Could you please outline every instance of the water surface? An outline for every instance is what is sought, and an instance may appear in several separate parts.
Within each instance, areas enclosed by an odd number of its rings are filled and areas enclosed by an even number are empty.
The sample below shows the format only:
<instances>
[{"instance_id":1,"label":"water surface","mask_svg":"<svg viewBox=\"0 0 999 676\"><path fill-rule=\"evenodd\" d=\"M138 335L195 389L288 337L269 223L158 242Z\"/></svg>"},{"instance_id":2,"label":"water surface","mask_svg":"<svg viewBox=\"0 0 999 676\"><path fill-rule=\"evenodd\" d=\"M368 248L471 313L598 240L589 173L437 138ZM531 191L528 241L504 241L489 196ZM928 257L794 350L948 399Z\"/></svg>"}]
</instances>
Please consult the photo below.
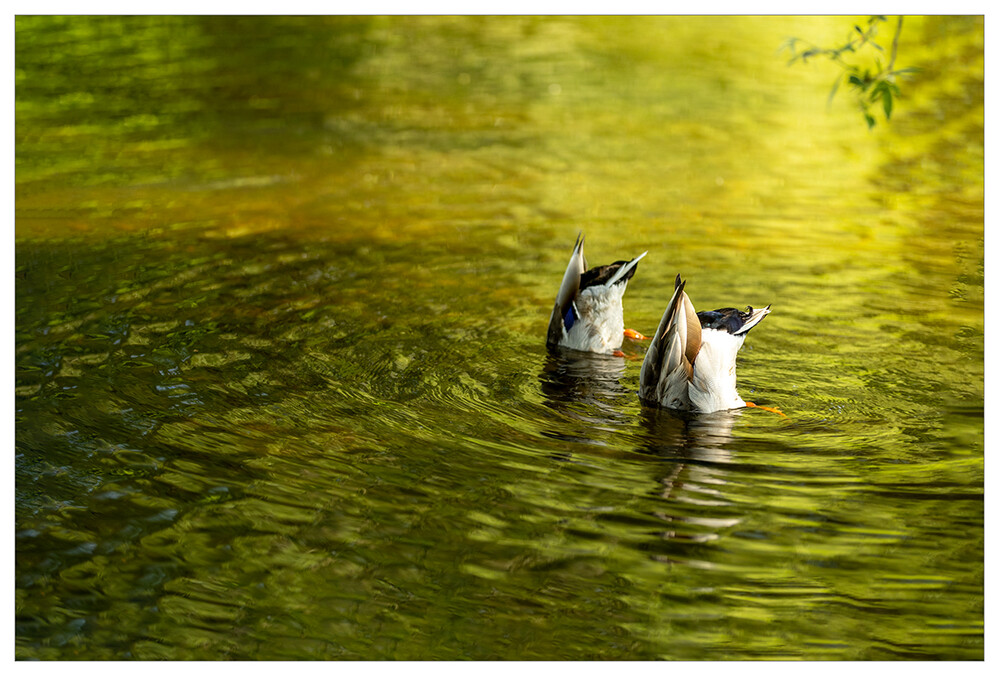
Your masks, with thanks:
<instances>
[{"instance_id":1,"label":"water surface","mask_svg":"<svg viewBox=\"0 0 999 676\"><path fill-rule=\"evenodd\" d=\"M827 106L832 64L788 67L778 47L790 35L832 45L850 31L849 18L100 18L18 17L17 30L15 413L16 657L28 659L982 659L984 655L983 22L968 18L909 18L899 56L922 70L904 88L891 122L869 131L844 90ZM641 406L636 394L643 343L625 341L626 359L544 351L546 321L576 234L583 230L591 265L648 252L625 296L626 325L652 334L679 272L697 309L773 303L774 311L749 337L739 359L742 397L783 409L787 418L754 409L691 417Z\"/></svg>"}]
</instances>

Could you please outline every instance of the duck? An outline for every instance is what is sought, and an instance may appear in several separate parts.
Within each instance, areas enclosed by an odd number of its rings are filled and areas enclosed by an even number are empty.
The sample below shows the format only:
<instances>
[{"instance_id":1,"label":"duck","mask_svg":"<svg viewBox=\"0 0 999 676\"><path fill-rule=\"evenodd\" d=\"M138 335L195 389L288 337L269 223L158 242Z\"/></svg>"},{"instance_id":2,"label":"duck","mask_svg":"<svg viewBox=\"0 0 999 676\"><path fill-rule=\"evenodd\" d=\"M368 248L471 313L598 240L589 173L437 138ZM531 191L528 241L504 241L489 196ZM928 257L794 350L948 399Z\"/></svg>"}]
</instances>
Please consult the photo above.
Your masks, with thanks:
<instances>
[{"instance_id":1,"label":"duck","mask_svg":"<svg viewBox=\"0 0 999 676\"><path fill-rule=\"evenodd\" d=\"M668 409L705 413L749 407L762 408L783 415L779 409L762 406L742 400L736 389L736 357L749 332L771 313L771 305L758 309L748 306L744 312L731 307L697 313L685 290L685 282L678 273L675 280L674 291L644 357L639 377L639 395L642 400Z\"/></svg>"},{"instance_id":2,"label":"duck","mask_svg":"<svg viewBox=\"0 0 999 676\"><path fill-rule=\"evenodd\" d=\"M586 352L624 356L620 349L625 336L639 340L648 340L642 333L624 327L622 300L629 280L634 276L638 263L648 252L644 252L628 261L620 260L610 264L587 269L584 248L585 237L579 233L559 289L548 326L546 342L549 349L565 348Z\"/></svg>"}]
</instances>

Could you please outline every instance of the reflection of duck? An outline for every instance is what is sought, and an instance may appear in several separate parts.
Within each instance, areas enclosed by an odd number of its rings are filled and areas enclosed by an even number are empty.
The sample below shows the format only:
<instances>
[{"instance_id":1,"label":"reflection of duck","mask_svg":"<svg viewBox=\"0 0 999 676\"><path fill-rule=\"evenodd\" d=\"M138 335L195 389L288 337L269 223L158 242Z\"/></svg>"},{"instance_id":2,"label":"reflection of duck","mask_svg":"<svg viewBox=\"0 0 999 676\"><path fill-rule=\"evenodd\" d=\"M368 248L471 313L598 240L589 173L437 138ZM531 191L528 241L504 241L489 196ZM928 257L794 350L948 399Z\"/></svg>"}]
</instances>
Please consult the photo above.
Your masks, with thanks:
<instances>
[{"instance_id":1,"label":"reflection of duck","mask_svg":"<svg viewBox=\"0 0 999 676\"><path fill-rule=\"evenodd\" d=\"M608 442L600 438L602 432L627 428L633 422L624 410L625 403L632 400L633 392L621 385L620 380L626 369L626 361L611 356L557 348L549 351L539 378L546 406L557 412L551 427L541 432L545 437L597 446L606 446ZM561 460L570 460L570 452L557 452L554 456Z\"/></svg>"},{"instance_id":2,"label":"reflection of duck","mask_svg":"<svg viewBox=\"0 0 999 676\"><path fill-rule=\"evenodd\" d=\"M730 454L726 448L732 438L732 431L740 413L728 410L705 414L654 407L642 407L640 422L647 433L645 448L648 453L682 463L687 461L708 462L730 462Z\"/></svg>"},{"instance_id":3,"label":"reflection of duck","mask_svg":"<svg viewBox=\"0 0 999 676\"><path fill-rule=\"evenodd\" d=\"M628 281L634 274L639 260L645 256L647 251L629 261L619 261L587 270L583 249L583 238L580 234L577 240L558 293L547 332L547 343L550 349L559 346L581 351L612 354L620 348L625 334L635 338L645 338L636 332L626 332L624 328L622 300Z\"/></svg>"},{"instance_id":4,"label":"reflection of duck","mask_svg":"<svg viewBox=\"0 0 999 676\"><path fill-rule=\"evenodd\" d=\"M756 405L744 401L736 390L736 356L748 332L770 313L770 307L754 310L751 306L744 312L731 308L695 313L692 303L684 290L685 282L677 275L673 294L645 356L641 370L639 393L642 399L667 408L708 413L723 410Z\"/></svg>"},{"instance_id":5,"label":"reflection of duck","mask_svg":"<svg viewBox=\"0 0 999 676\"><path fill-rule=\"evenodd\" d=\"M650 546L654 559L667 563L694 562L698 552L680 547L716 540L741 520L734 504L724 495L723 486L727 483L725 466L732 462L731 454L727 447L732 438L732 429L740 412L728 410L705 414L644 406L642 413L642 423L648 434L646 451L666 461L664 473L658 478L660 495L664 501L662 508L652 513L667 524L667 529L657 533L660 542ZM711 567L710 562L700 559L696 565Z\"/></svg>"},{"instance_id":6,"label":"reflection of duck","mask_svg":"<svg viewBox=\"0 0 999 676\"><path fill-rule=\"evenodd\" d=\"M552 404L592 403L598 401L625 397L629 392L619 383L626 367L625 361L607 356L570 350L556 349L548 353L542 373L539 377L543 392Z\"/></svg>"}]
</instances>

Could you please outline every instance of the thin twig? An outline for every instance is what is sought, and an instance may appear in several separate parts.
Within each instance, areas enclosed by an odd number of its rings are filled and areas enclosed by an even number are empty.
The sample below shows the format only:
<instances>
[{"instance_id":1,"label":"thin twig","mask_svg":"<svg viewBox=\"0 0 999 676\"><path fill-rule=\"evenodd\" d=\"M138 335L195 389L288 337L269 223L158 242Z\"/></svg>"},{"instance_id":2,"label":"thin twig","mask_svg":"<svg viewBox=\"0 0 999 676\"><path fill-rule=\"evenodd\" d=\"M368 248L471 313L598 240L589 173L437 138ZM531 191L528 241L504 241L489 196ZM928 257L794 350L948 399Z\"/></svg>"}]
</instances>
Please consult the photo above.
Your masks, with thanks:
<instances>
[{"instance_id":1,"label":"thin twig","mask_svg":"<svg viewBox=\"0 0 999 676\"><path fill-rule=\"evenodd\" d=\"M892 44L890 61L887 68L888 75L892 73L894 69L894 64L896 59L899 40L902 26L903 16L899 15L898 22Z\"/></svg>"}]
</instances>

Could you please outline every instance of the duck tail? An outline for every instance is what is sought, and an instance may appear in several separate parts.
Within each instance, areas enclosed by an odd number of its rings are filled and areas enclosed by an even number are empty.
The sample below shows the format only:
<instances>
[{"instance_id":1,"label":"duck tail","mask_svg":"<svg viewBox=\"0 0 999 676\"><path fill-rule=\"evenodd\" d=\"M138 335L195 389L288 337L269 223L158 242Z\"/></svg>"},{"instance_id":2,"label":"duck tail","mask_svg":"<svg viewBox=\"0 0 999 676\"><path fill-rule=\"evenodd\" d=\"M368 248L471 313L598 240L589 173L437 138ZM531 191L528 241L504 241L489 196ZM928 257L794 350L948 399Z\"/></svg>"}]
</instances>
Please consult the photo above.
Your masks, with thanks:
<instances>
[{"instance_id":1,"label":"duck tail","mask_svg":"<svg viewBox=\"0 0 999 676\"><path fill-rule=\"evenodd\" d=\"M646 251L632 259L620 267L614 274L604 285L608 287L612 286L623 279L628 279L633 275L639 261L647 255L648 251Z\"/></svg>"}]
</instances>

